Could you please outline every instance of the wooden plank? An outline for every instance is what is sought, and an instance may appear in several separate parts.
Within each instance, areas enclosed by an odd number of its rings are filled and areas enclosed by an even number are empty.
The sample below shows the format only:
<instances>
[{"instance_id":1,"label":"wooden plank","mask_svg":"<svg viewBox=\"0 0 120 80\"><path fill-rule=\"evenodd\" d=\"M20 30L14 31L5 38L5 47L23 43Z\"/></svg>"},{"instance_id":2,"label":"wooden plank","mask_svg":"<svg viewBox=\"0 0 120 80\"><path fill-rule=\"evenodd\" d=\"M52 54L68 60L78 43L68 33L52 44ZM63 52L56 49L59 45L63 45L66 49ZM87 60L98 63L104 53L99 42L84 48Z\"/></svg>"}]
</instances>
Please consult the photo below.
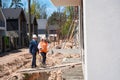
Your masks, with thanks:
<instances>
[{"instance_id":1,"label":"wooden plank","mask_svg":"<svg viewBox=\"0 0 120 80\"><path fill-rule=\"evenodd\" d=\"M54 70L63 69L68 68L74 66L81 65L81 62L77 63L72 63L64 64L53 66L49 67L51 66L49 66L45 68L30 68L19 70L18 73L33 73L44 72L48 72Z\"/></svg>"}]
</instances>

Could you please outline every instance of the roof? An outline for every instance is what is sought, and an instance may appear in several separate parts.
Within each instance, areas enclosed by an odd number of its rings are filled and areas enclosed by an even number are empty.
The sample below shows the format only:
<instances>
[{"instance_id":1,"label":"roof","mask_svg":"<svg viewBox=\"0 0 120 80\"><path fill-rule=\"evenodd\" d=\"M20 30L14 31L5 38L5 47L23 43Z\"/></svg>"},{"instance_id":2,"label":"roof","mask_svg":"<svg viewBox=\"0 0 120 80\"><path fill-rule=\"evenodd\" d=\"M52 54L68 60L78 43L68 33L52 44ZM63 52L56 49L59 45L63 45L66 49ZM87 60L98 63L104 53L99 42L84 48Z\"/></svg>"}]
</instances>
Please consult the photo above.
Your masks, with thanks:
<instances>
[{"instance_id":1,"label":"roof","mask_svg":"<svg viewBox=\"0 0 120 80\"><path fill-rule=\"evenodd\" d=\"M6 9L2 9L4 15L6 19L18 19L20 15L23 10L22 8L4 8Z\"/></svg>"},{"instance_id":2,"label":"roof","mask_svg":"<svg viewBox=\"0 0 120 80\"><path fill-rule=\"evenodd\" d=\"M47 21L47 19L37 19L38 27L38 29L46 29Z\"/></svg>"},{"instance_id":3,"label":"roof","mask_svg":"<svg viewBox=\"0 0 120 80\"><path fill-rule=\"evenodd\" d=\"M80 5L80 1L82 0L51 0L54 5L57 6L79 6Z\"/></svg>"},{"instance_id":4,"label":"roof","mask_svg":"<svg viewBox=\"0 0 120 80\"><path fill-rule=\"evenodd\" d=\"M58 30L59 28L59 26L57 25L49 25L48 28L48 30Z\"/></svg>"}]
</instances>

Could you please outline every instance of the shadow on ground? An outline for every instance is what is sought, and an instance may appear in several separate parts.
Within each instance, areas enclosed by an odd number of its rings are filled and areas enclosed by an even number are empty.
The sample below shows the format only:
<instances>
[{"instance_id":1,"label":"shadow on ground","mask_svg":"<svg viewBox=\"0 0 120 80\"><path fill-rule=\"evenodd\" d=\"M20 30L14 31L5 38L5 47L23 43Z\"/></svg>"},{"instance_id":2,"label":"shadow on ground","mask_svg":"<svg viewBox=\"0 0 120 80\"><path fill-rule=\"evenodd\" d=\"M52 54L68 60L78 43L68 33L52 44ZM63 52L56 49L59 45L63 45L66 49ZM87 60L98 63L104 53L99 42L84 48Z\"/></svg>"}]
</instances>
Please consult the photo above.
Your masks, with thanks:
<instances>
[{"instance_id":1,"label":"shadow on ground","mask_svg":"<svg viewBox=\"0 0 120 80\"><path fill-rule=\"evenodd\" d=\"M15 54L19 52L21 52L21 50L12 50L14 51L9 51L1 53L0 52L0 57L1 57L11 54Z\"/></svg>"}]
</instances>

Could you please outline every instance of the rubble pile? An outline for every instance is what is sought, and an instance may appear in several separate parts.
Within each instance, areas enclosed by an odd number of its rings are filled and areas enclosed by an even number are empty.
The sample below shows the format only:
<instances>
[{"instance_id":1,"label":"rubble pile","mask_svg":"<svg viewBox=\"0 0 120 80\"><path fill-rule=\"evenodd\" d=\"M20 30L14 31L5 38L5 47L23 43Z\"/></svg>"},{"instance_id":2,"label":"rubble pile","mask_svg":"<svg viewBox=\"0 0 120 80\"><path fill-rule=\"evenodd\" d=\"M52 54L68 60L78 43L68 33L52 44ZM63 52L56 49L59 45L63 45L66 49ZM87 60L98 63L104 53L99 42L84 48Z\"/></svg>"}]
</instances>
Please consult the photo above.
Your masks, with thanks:
<instances>
[{"instance_id":1,"label":"rubble pile","mask_svg":"<svg viewBox=\"0 0 120 80\"><path fill-rule=\"evenodd\" d=\"M11 74L15 73L16 74L15 72L16 72L18 69L20 69L20 68L25 68L26 64L29 63L31 61L31 55L28 54L28 53L22 54L17 56L17 57L16 54L15 55L12 55L12 57L10 56L8 60L4 62L4 61L3 61L0 63L0 79L2 79L2 80L7 80L9 78L9 76L11 76ZM13 56L15 57L13 60ZM3 58L2 60L4 60ZM10 57L11 57L11 58Z\"/></svg>"},{"instance_id":2,"label":"rubble pile","mask_svg":"<svg viewBox=\"0 0 120 80\"><path fill-rule=\"evenodd\" d=\"M80 60L80 54L66 54L56 53L54 54L50 54L46 57L48 57L47 64L55 64L53 65L63 64L63 60L66 59L74 59L79 58ZM48 80L63 80L63 76L62 78L63 72L65 72L65 70L63 70L59 69L61 70L55 70L50 72L50 75ZM74 68L73 66L69 69Z\"/></svg>"},{"instance_id":3,"label":"rubble pile","mask_svg":"<svg viewBox=\"0 0 120 80\"><path fill-rule=\"evenodd\" d=\"M30 68L31 66L31 59L32 57L30 53L28 53L28 49L22 49L21 52L13 54L12 55L7 57L3 57L3 59L0 59L1 60L7 60L5 61L0 62L0 79L3 80L8 80L6 79L11 80L37 80L35 79L40 80L63 80L63 74L67 71L69 70L61 70L63 69L48 71L50 72L41 72L37 73L27 74L16 73L17 70L21 69ZM47 67L55 66L57 65L69 63L74 62L72 63L77 62L81 61L80 60L80 54L74 53L70 54L65 51L66 52L62 51L65 53L63 53L57 52L59 53L54 52L53 54L49 53L48 52L47 57L46 64L47 62ZM36 68L40 68L41 62L42 57L39 55L37 55L37 65L38 67ZM64 47L66 48L70 48L72 47L69 47L73 45L70 43L65 43L68 44ZM74 66L70 67L72 68L68 68L71 69L76 67Z\"/></svg>"}]
</instances>

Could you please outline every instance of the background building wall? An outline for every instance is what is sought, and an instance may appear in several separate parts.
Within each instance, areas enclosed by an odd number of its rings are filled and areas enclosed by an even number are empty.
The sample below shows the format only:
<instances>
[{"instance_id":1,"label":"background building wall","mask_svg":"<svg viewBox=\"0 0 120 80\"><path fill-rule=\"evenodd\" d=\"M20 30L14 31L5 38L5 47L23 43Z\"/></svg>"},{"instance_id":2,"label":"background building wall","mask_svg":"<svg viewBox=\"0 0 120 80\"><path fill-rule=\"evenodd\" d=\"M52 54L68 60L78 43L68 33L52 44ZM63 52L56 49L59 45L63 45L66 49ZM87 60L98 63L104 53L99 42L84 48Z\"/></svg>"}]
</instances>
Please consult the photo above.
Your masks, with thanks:
<instances>
[{"instance_id":1,"label":"background building wall","mask_svg":"<svg viewBox=\"0 0 120 80\"><path fill-rule=\"evenodd\" d=\"M85 54L86 66L87 72L86 70L87 78L85 79L90 80L120 80L120 0L83 0L84 4L84 14L85 38Z\"/></svg>"},{"instance_id":2,"label":"background building wall","mask_svg":"<svg viewBox=\"0 0 120 80\"><path fill-rule=\"evenodd\" d=\"M38 36L41 37L45 37L46 35L46 31L47 19L37 19L38 27Z\"/></svg>"}]
</instances>

